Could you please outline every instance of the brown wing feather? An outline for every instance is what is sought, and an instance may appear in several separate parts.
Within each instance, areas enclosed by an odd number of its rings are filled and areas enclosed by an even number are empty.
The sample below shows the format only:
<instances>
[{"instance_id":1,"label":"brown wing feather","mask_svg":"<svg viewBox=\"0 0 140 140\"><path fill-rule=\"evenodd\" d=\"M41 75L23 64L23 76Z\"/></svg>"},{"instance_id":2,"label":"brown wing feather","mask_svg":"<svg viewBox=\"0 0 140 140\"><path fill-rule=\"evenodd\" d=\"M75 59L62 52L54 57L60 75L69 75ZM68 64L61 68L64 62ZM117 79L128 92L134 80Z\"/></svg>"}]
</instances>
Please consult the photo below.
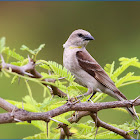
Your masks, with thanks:
<instances>
[{"instance_id":1,"label":"brown wing feather","mask_svg":"<svg viewBox=\"0 0 140 140\"><path fill-rule=\"evenodd\" d=\"M79 63L79 64L83 69L84 70L92 76L99 82L103 85L108 88L114 92L118 94L123 98L126 99L126 98L118 89L115 85L114 83L104 70L96 61L89 53L81 51L77 51L76 56Z\"/></svg>"}]
</instances>

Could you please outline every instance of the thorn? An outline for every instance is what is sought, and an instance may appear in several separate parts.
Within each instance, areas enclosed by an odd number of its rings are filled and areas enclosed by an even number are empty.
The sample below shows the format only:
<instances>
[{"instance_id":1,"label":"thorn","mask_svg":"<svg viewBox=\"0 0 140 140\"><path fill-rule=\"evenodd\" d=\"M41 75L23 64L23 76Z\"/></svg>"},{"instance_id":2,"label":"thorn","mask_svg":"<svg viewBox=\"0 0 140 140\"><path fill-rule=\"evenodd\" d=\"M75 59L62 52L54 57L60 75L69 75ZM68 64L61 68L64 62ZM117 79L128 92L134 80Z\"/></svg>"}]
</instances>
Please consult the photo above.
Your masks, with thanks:
<instances>
[{"instance_id":1,"label":"thorn","mask_svg":"<svg viewBox=\"0 0 140 140\"><path fill-rule=\"evenodd\" d=\"M48 137L48 123L50 122L46 122L46 126L47 132L47 139Z\"/></svg>"},{"instance_id":2,"label":"thorn","mask_svg":"<svg viewBox=\"0 0 140 140\"><path fill-rule=\"evenodd\" d=\"M14 118L14 113L16 108L15 106L10 114L10 116Z\"/></svg>"},{"instance_id":3,"label":"thorn","mask_svg":"<svg viewBox=\"0 0 140 140\"><path fill-rule=\"evenodd\" d=\"M137 135L137 139L139 139L139 132Z\"/></svg>"},{"instance_id":4,"label":"thorn","mask_svg":"<svg viewBox=\"0 0 140 140\"><path fill-rule=\"evenodd\" d=\"M67 77L62 77L58 78L58 80L62 80L66 78Z\"/></svg>"},{"instance_id":5,"label":"thorn","mask_svg":"<svg viewBox=\"0 0 140 140\"><path fill-rule=\"evenodd\" d=\"M95 126L97 126L97 113L94 113L95 117L96 117L95 120Z\"/></svg>"},{"instance_id":6,"label":"thorn","mask_svg":"<svg viewBox=\"0 0 140 140\"><path fill-rule=\"evenodd\" d=\"M80 101L80 99L76 101L71 104L74 105L78 102Z\"/></svg>"},{"instance_id":7,"label":"thorn","mask_svg":"<svg viewBox=\"0 0 140 140\"><path fill-rule=\"evenodd\" d=\"M38 62L40 63L36 63L35 66L42 64L42 62Z\"/></svg>"},{"instance_id":8,"label":"thorn","mask_svg":"<svg viewBox=\"0 0 140 140\"><path fill-rule=\"evenodd\" d=\"M48 69L48 74L51 75L50 69L49 71Z\"/></svg>"},{"instance_id":9,"label":"thorn","mask_svg":"<svg viewBox=\"0 0 140 140\"><path fill-rule=\"evenodd\" d=\"M22 109L24 109L24 105L22 100Z\"/></svg>"},{"instance_id":10,"label":"thorn","mask_svg":"<svg viewBox=\"0 0 140 140\"><path fill-rule=\"evenodd\" d=\"M63 123L59 121L52 118L48 118L51 120L58 123L63 124Z\"/></svg>"},{"instance_id":11,"label":"thorn","mask_svg":"<svg viewBox=\"0 0 140 140\"><path fill-rule=\"evenodd\" d=\"M136 129L132 129L127 131L125 132L127 133L134 131ZM134 133L135 132L133 132L133 133Z\"/></svg>"},{"instance_id":12,"label":"thorn","mask_svg":"<svg viewBox=\"0 0 140 140\"><path fill-rule=\"evenodd\" d=\"M23 73L31 77L33 77L35 76L27 72L25 72Z\"/></svg>"},{"instance_id":13,"label":"thorn","mask_svg":"<svg viewBox=\"0 0 140 140\"><path fill-rule=\"evenodd\" d=\"M59 126L55 129L58 129L62 127Z\"/></svg>"},{"instance_id":14,"label":"thorn","mask_svg":"<svg viewBox=\"0 0 140 140\"><path fill-rule=\"evenodd\" d=\"M134 104L140 97L139 95L132 103Z\"/></svg>"},{"instance_id":15,"label":"thorn","mask_svg":"<svg viewBox=\"0 0 140 140\"><path fill-rule=\"evenodd\" d=\"M77 119L78 113L79 112L75 112L75 117L74 115L75 119Z\"/></svg>"},{"instance_id":16,"label":"thorn","mask_svg":"<svg viewBox=\"0 0 140 140\"><path fill-rule=\"evenodd\" d=\"M67 95L68 100L69 102L70 98L68 94Z\"/></svg>"},{"instance_id":17,"label":"thorn","mask_svg":"<svg viewBox=\"0 0 140 140\"><path fill-rule=\"evenodd\" d=\"M47 85L47 88L51 90L49 91L52 91L52 88L51 87Z\"/></svg>"},{"instance_id":18,"label":"thorn","mask_svg":"<svg viewBox=\"0 0 140 140\"><path fill-rule=\"evenodd\" d=\"M5 63L4 59L2 55L2 53L0 56L3 64L4 63Z\"/></svg>"},{"instance_id":19,"label":"thorn","mask_svg":"<svg viewBox=\"0 0 140 140\"><path fill-rule=\"evenodd\" d=\"M54 96L53 93L50 99L51 100L52 100Z\"/></svg>"},{"instance_id":20,"label":"thorn","mask_svg":"<svg viewBox=\"0 0 140 140\"><path fill-rule=\"evenodd\" d=\"M96 136L98 132L98 128L100 127L97 127L94 139L96 139Z\"/></svg>"},{"instance_id":21,"label":"thorn","mask_svg":"<svg viewBox=\"0 0 140 140\"><path fill-rule=\"evenodd\" d=\"M31 59L29 55L28 56L28 60L31 61Z\"/></svg>"},{"instance_id":22,"label":"thorn","mask_svg":"<svg viewBox=\"0 0 140 140\"><path fill-rule=\"evenodd\" d=\"M19 76L18 81L18 85L20 83L20 79L21 79Z\"/></svg>"},{"instance_id":23,"label":"thorn","mask_svg":"<svg viewBox=\"0 0 140 140\"><path fill-rule=\"evenodd\" d=\"M16 107L17 106L15 106L10 114L11 117L13 117L14 121L18 122L22 122L22 121L16 118L14 118L14 114Z\"/></svg>"},{"instance_id":24,"label":"thorn","mask_svg":"<svg viewBox=\"0 0 140 140\"><path fill-rule=\"evenodd\" d=\"M17 122L23 122L21 120L15 118L13 119Z\"/></svg>"}]
</instances>

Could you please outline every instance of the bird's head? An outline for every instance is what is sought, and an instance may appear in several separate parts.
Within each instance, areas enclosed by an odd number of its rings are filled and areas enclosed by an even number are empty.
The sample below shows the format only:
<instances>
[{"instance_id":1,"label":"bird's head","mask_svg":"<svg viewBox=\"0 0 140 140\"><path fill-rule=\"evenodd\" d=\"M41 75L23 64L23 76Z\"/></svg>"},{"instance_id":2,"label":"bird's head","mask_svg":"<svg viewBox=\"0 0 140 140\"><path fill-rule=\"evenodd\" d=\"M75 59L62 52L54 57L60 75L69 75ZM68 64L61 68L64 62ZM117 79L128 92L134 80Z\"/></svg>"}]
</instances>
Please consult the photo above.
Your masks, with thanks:
<instances>
[{"instance_id":1,"label":"bird's head","mask_svg":"<svg viewBox=\"0 0 140 140\"><path fill-rule=\"evenodd\" d=\"M80 29L73 31L71 35L70 35L68 39L63 46L64 48L67 47L71 47L69 46L74 47L80 47L78 46L82 47L85 47L88 43L90 40L95 40L94 37L92 37L90 33L84 30Z\"/></svg>"}]
</instances>

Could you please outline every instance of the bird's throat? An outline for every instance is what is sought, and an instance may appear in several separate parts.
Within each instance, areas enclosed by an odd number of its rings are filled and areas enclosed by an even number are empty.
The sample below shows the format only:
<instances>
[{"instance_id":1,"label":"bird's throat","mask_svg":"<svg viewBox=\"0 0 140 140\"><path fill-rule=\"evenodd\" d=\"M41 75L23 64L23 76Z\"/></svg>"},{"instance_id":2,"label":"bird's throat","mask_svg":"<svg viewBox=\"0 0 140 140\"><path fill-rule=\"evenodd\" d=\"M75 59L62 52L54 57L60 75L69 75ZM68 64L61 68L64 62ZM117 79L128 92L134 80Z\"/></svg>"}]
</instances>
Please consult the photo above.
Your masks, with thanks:
<instances>
[{"instance_id":1,"label":"bird's throat","mask_svg":"<svg viewBox=\"0 0 140 140\"><path fill-rule=\"evenodd\" d=\"M81 48L83 47L80 46L70 46L69 49Z\"/></svg>"}]
</instances>

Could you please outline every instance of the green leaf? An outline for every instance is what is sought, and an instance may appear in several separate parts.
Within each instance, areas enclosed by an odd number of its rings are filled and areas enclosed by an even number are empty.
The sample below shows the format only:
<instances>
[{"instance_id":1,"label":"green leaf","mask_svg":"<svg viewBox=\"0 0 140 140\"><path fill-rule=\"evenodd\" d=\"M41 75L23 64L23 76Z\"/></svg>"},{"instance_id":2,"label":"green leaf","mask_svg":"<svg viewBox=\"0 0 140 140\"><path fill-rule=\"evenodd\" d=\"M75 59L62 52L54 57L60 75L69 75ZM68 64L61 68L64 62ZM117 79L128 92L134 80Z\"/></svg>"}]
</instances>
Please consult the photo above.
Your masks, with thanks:
<instances>
[{"instance_id":1,"label":"green leaf","mask_svg":"<svg viewBox=\"0 0 140 140\"><path fill-rule=\"evenodd\" d=\"M61 76L62 77L66 77L64 78L71 82L75 81L74 80L74 76L68 71L67 70L67 69L62 66L62 65L52 61L48 61L49 66L50 66L54 73L55 74L57 74Z\"/></svg>"},{"instance_id":2,"label":"green leaf","mask_svg":"<svg viewBox=\"0 0 140 140\"><path fill-rule=\"evenodd\" d=\"M3 36L0 40L0 55L2 53L5 48L5 46L6 38L4 37Z\"/></svg>"},{"instance_id":3,"label":"green leaf","mask_svg":"<svg viewBox=\"0 0 140 140\"><path fill-rule=\"evenodd\" d=\"M23 105L24 109L28 111L34 112L38 112L37 108L31 104L27 103L24 103L16 101L11 100L7 100L8 102L18 107L18 108L22 108L22 104ZM28 97L29 97L29 96L28 95ZM24 99L24 98L23 97L23 99ZM36 103L36 105L37 105L37 104Z\"/></svg>"},{"instance_id":4,"label":"green leaf","mask_svg":"<svg viewBox=\"0 0 140 140\"><path fill-rule=\"evenodd\" d=\"M26 79L25 81L26 85L29 93L29 95L33 103L33 98L31 89Z\"/></svg>"},{"instance_id":5,"label":"green leaf","mask_svg":"<svg viewBox=\"0 0 140 140\"><path fill-rule=\"evenodd\" d=\"M45 132L46 128L46 122L37 120L36 122L35 120L30 123L26 122L19 122L15 124L20 125L33 125L34 126L43 132Z\"/></svg>"},{"instance_id":6,"label":"green leaf","mask_svg":"<svg viewBox=\"0 0 140 140\"><path fill-rule=\"evenodd\" d=\"M112 76L114 69L114 65L115 63L114 60L112 64L106 64L104 68L104 69L110 77Z\"/></svg>"},{"instance_id":7,"label":"green leaf","mask_svg":"<svg viewBox=\"0 0 140 140\"><path fill-rule=\"evenodd\" d=\"M46 73L42 72L41 71L41 75L44 76L40 79L54 79L59 80L57 79L61 76L57 75L50 75Z\"/></svg>"},{"instance_id":8,"label":"green leaf","mask_svg":"<svg viewBox=\"0 0 140 140\"><path fill-rule=\"evenodd\" d=\"M20 49L24 51L28 51L29 53L33 55L33 59L37 60L36 59L36 57L39 52L44 48L45 44L41 44L37 49L33 50L29 49L27 46L23 45L22 45Z\"/></svg>"},{"instance_id":9,"label":"green leaf","mask_svg":"<svg viewBox=\"0 0 140 140\"><path fill-rule=\"evenodd\" d=\"M123 57L118 60L122 61L119 63L123 66L121 66L114 71L112 78L115 79L122 73L130 66L133 66L133 63L137 62L139 60L135 58L136 57L129 59L130 58L125 58Z\"/></svg>"},{"instance_id":10,"label":"green leaf","mask_svg":"<svg viewBox=\"0 0 140 140\"><path fill-rule=\"evenodd\" d=\"M60 98L55 96L53 98L51 97L45 98L43 102L44 103L42 103L40 108L46 110L44 111L48 111L58 107L64 104L65 102L66 104L66 100L64 98Z\"/></svg>"},{"instance_id":11,"label":"green leaf","mask_svg":"<svg viewBox=\"0 0 140 140\"><path fill-rule=\"evenodd\" d=\"M45 46L45 44L41 44L38 48L34 50L34 53L37 55Z\"/></svg>"},{"instance_id":12,"label":"green leaf","mask_svg":"<svg viewBox=\"0 0 140 140\"><path fill-rule=\"evenodd\" d=\"M130 72L128 73L123 77L119 79L116 83L117 88L118 87L122 85L120 84L124 84L123 83L128 81L128 78L129 80L134 73Z\"/></svg>"},{"instance_id":13,"label":"green leaf","mask_svg":"<svg viewBox=\"0 0 140 140\"><path fill-rule=\"evenodd\" d=\"M15 83L18 78L18 77L19 76L15 75L12 80L11 83L11 84Z\"/></svg>"},{"instance_id":14,"label":"green leaf","mask_svg":"<svg viewBox=\"0 0 140 140\"><path fill-rule=\"evenodd\" d=\"M10 78L10 76L7 71L6 69L1 69L2 73L8 78Z\"/></svg>"},{"instance_id":15,"label":"green leaf","mask_svg":"<svg viewBox=\"0 0 140 140\"><path fill-rule=\"evenodd\" d=\"M23 102L24 101L29 104L33 105L32 102L35 104L39 104L32 98L30 97L32 96L27 95L23 98ZM31 92L30 94L32 94ZM30 90L30 89L29 88L29 90Z\"/></svg>"},{"instance_id":16,"label":"green leaf","mask_svg":"<svg viewBox=\"0 0 140 140\"><path fill-rule=\"evenodd\" d=\"M15 58L16 60L23 61L24 59L24 57L16 53L15 50L10 50L9 46L8 48L7 46L4 51L4 53L11 57Z\"/></svg>"},{"instance_id":17,"label":"green leaf","mask_svg":"<svg viewBox=\"0 0 140 140\"><path fill-rule=\"evenodd\" d=\"M60 115L61 116L57 116L52 119L58 120L57 121L65 124L70 125L70 122L66 119Z\"/></svg>"},{"instance_id":18,"label":"green leaf","mask_svg":"<svg viewBox=\"0 0 140 140\"><path fill-rule=\"evenodd\" d=\"M33 135L35 136L29 136L22 139L48 139L47 136L47 134L45 133L41 133L37 134Z\"/></svg>"},{"instance_id":19,"label":"green leaf","mask_svg":"<svg viewBox=\"0 0 140 140\"><path fill-rule=\"evenodd\" d=\"M33 55L35 55L35 52L34 51L29 49L27 46L23 45L22 45L20 49L24 51L27 51Z\"/></svg>"},{"instance_id":20,"label":"green leaf","mask_svg":"<svg viewBox=\"0 0 140 140\"><path fill-rule=\"evenodd\" d=\"M121 57L120 59L119 57L120 64L123 65L128 63L129 62L134 62L132 63L137 62L138 62L138 59L136 57L132 58L128 59L130 58Z\"/></svg>"},{"instance_id":21,"label":"green leaf","mask_svg":"<svg viewBox=\"0 0 140 140\"><path fill-rule=\"evenodd\" d=\"M49 70L51 70L50 66L45 64L40 64L39 66L42 68Z\"/></svg>"}]
</instances>

